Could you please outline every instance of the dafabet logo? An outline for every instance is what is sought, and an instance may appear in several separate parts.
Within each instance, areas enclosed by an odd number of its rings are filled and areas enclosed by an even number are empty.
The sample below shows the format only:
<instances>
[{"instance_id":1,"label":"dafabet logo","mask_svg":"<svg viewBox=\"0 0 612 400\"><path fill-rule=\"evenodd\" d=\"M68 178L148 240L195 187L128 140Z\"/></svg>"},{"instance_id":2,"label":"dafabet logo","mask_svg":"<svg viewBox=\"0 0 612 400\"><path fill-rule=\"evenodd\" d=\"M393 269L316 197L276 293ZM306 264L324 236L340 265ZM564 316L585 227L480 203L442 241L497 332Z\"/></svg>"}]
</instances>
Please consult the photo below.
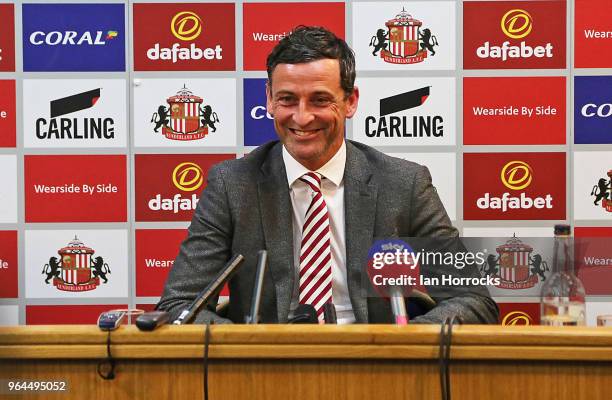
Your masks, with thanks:
<instances>
[{"instance_id":1,"label":"dafabet logo","mask_svg":"<svg viewBox=\"0 0 612 400\"><path fill-rule=\"evenodd\" d=\"M235 49L234 4L134 4L134 61L136 70L235 70Z\"/></svg>"},{"instance_id":2,"label":"dafabet logo","mask_svg":"<svg viewBox=\"0 0 612 400\"><path fill-rule=\"evenodd\" d=\"M464 158L464 219L470 220L490 219L494 220L565 219L565 153L465 153Z\"/></svg>"},{"instance_id":3,"label":"dafabet logo","mask_svg":"<svg viewBox=\"0 0 612 400\"><path fill-rule=\"evenodd\" d=\"M203 155L180 154L172 155L150 155L140 154L135 156L136 206L136 221L190 221L198 202L200 194L204 188L209 167L224 160L233 158L236 156L225 154Z\"/></svg>"},{"instance_id":4,"label":"dafabet logo","mask_svg":"<svg viewBox=\"0 0 612 400\"><path fill-rule=\"evenodd\" d=\"M566 1L499 2L484 1L464 3L464 68L469 69L492 68L500 69L523 68L565 68L565 35Z\"/></svg>"}]
</instances>

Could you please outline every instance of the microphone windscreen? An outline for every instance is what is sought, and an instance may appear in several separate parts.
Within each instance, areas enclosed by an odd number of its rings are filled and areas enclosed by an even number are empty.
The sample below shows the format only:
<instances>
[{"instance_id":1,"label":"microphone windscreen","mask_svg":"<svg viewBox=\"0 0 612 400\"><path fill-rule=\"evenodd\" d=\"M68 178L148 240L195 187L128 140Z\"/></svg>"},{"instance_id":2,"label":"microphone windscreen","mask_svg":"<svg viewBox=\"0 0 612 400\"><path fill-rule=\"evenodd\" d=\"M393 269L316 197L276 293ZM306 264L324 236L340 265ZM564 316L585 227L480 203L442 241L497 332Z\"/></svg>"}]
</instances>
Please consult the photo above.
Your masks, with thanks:
<instances>
[{"instance_id":1,"label":"microphone windscreen","mask_svg":"<svg viewBox=\"0 0 612 400\"><path fill-rule=\"evenodd\" d=\"M299 304L294 313L294 317L290 319L289 323L301 323L306 324L311 323L315 324L318 323L317 313L313 305L307 304Z\"/></svg>"}]
</instances>

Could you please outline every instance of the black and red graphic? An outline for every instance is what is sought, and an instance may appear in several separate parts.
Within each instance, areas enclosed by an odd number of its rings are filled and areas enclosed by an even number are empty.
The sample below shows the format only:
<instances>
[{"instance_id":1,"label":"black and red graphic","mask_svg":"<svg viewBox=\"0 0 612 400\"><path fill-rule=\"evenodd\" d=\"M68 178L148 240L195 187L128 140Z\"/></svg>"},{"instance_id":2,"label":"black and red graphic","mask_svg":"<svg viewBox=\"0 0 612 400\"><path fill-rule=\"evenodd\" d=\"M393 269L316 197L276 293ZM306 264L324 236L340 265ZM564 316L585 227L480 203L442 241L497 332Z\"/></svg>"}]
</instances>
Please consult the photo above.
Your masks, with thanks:
<instances>
[{"instance_id":1,"label":"black and red graphic","mask_svg":"<svg viewBox=\"0 0 612 400\"><path fill-rule=\"evenodd\" d=\"M152 117L151 123L155 123L154 132L158 132L160 128L163 135L168 139L181 141L196 140L204 138L209 132L209 127L213 133L216 131L216 124L221 123L217 114L210 105L203 105L203 98L195 95L184 86L176 94L166 99L168 106L160 105Z\"/></svg>"},{"instance_id":2,"label":"black and red graphic","mask_svg":"<svg viewBox=\"0 0 612 400\"><path fill-rule=\"evenodd\" d=\"M66 246L58 250L59 257L51 256L48 262L43 266L42 273L46 275L45 283L51 284L61 291L76 292L81 292L94 290L102 283L107 283L111 272L109 265L105 262L103 256L94 256L95 250L87 246L75 236Z\"/></svg>"},{"instance_id":3,"label":"black and red graphic","mask_svg":"<svg viewBox=\"0 0 612 400\"><path fill-rule=\"evenodd\" d=\"M384 116L390 114L406 110L420 106L425 103L430 94L430 87L429 86L407 92L385 98L380 99L380 116Z\"/></svg>"},{"instance_id":4,"label":"black and red graphic","mask_svg":"<svg viewBox=\"0 0 612 400\"><path fill-rule=\"evenodd\" d=\"M50 104L50 117L52 118L93 107L100 97L100 88L95 89L69 96L51 101Z\"/></svg>"},{"instance_id":5,"label":"black and red graphic","mask_svg":"<svg viewBox=\"0 0 612 400\"><path fill-rule=\"evenodd\" d=\"M372 56L379 57L385 62L393 64L412 64L424 62L429 55L434 56L436 55L435 47L439 45L438 41L436 37L429 28L423 28L423 22L415 18L403 8L394 18L385 22L386 29L382 28L378 29L375 34L370 40L369 46L373 48L372 52Z\"/></svg>"}]
</instances>

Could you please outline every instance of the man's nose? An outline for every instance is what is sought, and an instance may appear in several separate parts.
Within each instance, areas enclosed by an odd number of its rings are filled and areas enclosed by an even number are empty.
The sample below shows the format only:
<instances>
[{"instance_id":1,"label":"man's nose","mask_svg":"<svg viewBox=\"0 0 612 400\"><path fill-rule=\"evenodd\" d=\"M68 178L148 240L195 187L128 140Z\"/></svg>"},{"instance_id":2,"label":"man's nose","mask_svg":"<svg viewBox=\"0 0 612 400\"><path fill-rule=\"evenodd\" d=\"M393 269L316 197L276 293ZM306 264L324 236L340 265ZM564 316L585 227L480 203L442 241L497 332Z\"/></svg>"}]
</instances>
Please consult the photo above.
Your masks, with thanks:
<instances>
[{"instance_id":1,"label":"man's nose","mask_svg":"<svg viewBox=\"0 0 612 400\"><path fill-rule=\"evenodd\" d=\"M295 123L299 126L306 126L313 121L315 117L314 114L310 108L307 101L300 101L293 115L293 119Z\"/></svg>"}]
</instances>

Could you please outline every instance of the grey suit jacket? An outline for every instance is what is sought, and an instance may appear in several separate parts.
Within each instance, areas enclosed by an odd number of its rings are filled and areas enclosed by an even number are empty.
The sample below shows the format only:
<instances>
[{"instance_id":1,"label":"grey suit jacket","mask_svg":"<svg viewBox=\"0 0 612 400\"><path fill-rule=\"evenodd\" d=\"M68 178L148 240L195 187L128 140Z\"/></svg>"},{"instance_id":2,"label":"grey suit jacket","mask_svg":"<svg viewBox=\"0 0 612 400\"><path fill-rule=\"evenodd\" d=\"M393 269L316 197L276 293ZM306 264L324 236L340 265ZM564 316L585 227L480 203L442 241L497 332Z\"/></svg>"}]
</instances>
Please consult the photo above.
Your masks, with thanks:
<instances>
[{"instance_id":1,"label":"grey suit jacket","mask_svg":"<svg viewBox=\"0 0 612 400\"><path fill-rule=\"evenodd\" d=\"M287 322L293 289L296 283L296 268L293 261L292 212L288 183L279 142L269 142L240 159L225 161L210 168L208 182L195 211L186 240L182 244L157 308L170 311L174 316L191 303L197 294L211 281L233 254L243 254L246 260L229 284L230 298L228 317L231 321L241 323L249 312L258 250L268 250L268 271L264 283L260 318L263 323ZM392 313L387 301L366 296L363 289L368 252L374 237L408 236L413 237L457 237L458 233L451 223L432 184L427 168L414 163L388 156L360 143L347 141L347 156L344 177L347 284L355 317L358 322L392 322ZM436 308L412 321L437 323L451 315L458 315L467 323L497 323L497 307L485 289L440 300ZM194 321L199 324L211 319L227 323L214 313L214 304L209 304L209 308L199 312Z\"/></svg>"}]
</instances>

